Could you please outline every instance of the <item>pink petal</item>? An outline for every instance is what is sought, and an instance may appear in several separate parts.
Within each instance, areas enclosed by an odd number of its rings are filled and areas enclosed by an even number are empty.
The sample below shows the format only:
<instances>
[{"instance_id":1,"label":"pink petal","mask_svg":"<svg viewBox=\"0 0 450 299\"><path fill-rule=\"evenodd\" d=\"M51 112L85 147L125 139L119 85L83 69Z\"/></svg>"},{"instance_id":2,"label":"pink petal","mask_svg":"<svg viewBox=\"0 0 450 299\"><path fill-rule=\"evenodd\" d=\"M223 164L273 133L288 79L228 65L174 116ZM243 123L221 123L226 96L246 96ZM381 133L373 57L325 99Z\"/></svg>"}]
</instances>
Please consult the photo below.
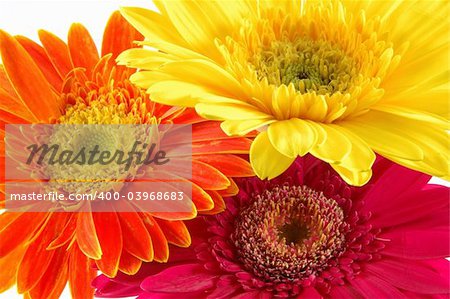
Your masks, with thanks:
<instances>
[{"instance_id":1,"label":"pink petal","mask_svg":"<svg viewBox=\"0 0 450 299\"><path fill-rule=\"evenodd\" d=\"M251 291L249 292L245 292L235 296L231 297L233 299L262 299L271 298L270 293L263 291Z\"/></svg>"},{"instance_id":2,"label":"pink petal","mask_svg":"<svg viewBox=\"0 0 450 299\"><path fill-rule=\"evenodd\" d=\"M227 276L221 276L218 281L215 289L212 293L208 294L207 299L225 299L230 298L232 294L236 292L240 287L236 282L235 280L236 280L234 276L230 275L225 275Z\"/></svg>"},{"instance_id":3,"label":"pink petal","mask_svg":"<svg viewBox=\"0 0 450 299\"><path fill-rule=\"evenodd\" d=\"M398 197L393 197L390 195L385 195L391 197L382 199L380 198L379 206L385 204L388 206L382 207L376 207L371 210L372 214L371 223L376 227L387 227L409 222L411 222L424 217L431 219L435 218L434 215L439 216L438 220L440 220L448 226L449 220L449 188L442 186L430 185L419 191L408 192ZM391 185L386 185L384 188L389 189ZM388 203L383 203L384 199L390 202ZM446 211L446 213L438 213L441 211Z\"/></svg>"},{"instance_id":4,"label":"pink petal","mask_svg":"<svg viewBox=\"0 0 450 299\"><path fill-rule=\"evenodd\" d=\"M194 248L195 247L191 245L191 246L187 248L183 248L175 246L170 246L169 262L170 264L179 263L194 263L197 261L196 254ZM152 264L154 263L150 263L148 264ZM164 268L167 268L167 264L166 267Z\"/></svg>"},{"instance_id":5,"label":"pink petal","mask_svg":"<svg viewBox=\"0 0 450 299\"><path fill-rule=\"evenodd\" d=\"M196 254L193 247L185 248L180 248L175 246L171 246L169 260L169 264L165 263L159 263L153 262L143 263L140 270L135 274L131 276L120 272L112 280L118 283L130 286L139 286L140 284L146 277L154 275L168 268L168 265L174 266L176 265L195 262L196 260Z\"/></svg>"},{"instance_id":6,"label":"pink petal","mask_svg":"<svg viewBox=\"0 0 450 299\"><path fill-rule=\"evenodd\" d=\"M450 209L444 208L439 211L434 211L427 216L428 217L423 217L407 223L405 223L395 227L396 230L406 230L421 229L428 228L435 229L450 228L449 215Z\"/></svg>"},{"instance_id":7,"label":"pink petal","mask_svg":"<svg viewBox=\"0 0 450 299\"><path fill-rule=\"evenodd\" d=\"M441 229L429 229L401 231L395 230L380 235L380 238L389 239L389 242L385 242L386 246L382 252L384 254L391 256L412 259L420 259L443 258L450 256L450 232L448 227Z\"/></svg>"},{"instance_id":8,"label":"pink petal","mask_svg":"<svg viewBox=\"0 0 450 299\"><path fill-rule=\"evenodd\" d=\"M348 299L361 298L362 294L358 292L350 286L346 285L342 285L344 286L336 286L332 287L330 294L330 298Z\"/></svg>"},{"instance_id":9,"label":"pink petal","mask_svg":"<svg viewBox=\"0 0 450 299\"><path fill-rule=\"evenodd\" d=\"M411 292L405 291L403 291L403 292L408 299L424 299L425 297L423 294L419 294ZM426 295L426 297L428 299L448 299L450 295L446 294L434 294L432 295Z\"/></svg>"},{"instance_id":10,"label":"pink petal","mask_svg":"<svg viewBox=\"0 0 450 299\"><path fill-rule=\"evenodd\" d=\"M441 294L449 292L449 280L448 261L446 261L447 266L445 271L441 271L432 265L428 264L424 262L403 260L401 262L396 260L384 260L374 263L366 265L366 270L391 284L399 288L406 290L423 294Z\"/></svg>"},{"instance_id":11,"label":"pink petal","mask_svg":"<svg viewBox=\"0 0 450 299\"><path fill-rule=\"evenodd\" d=\"M376 163L374 167L374 176L371 181L374 186L368 186L369 190L364 196L365 205L364 209L375 213L380 212L390 211L393 203L393 199L399 198L407 190L412 193L413 193L422 188L429 180L430 176L403 167L384 160L379 163ZM384 170L380 168L386 168L385 165L387 165L387 169ZM394 201L398 204L397 200Z\"/></svg>"},{"instance_id":12,"label":"pink petal","mask_svg":"<svg viewBox=\"0 0 450 299\"><path fill-rule=\"evenodd\" d=\"M182 299L180 298L187 299L193 299L204 298L204 293L202 292L191 292L187 293L183 292L173 293L167 293L147 292L141 292L137 298L138 299Z\"/></svg>"},{"instance_id":13,"label":"pink petal","mask_svg":"<svg viewBox=\"0 0 450 299\"><path fill-rule=\"evenodd\" d=\"M381 299L387 299L394 298L398 299L407 298L400 290L386 282L372 275L363 274L358 276L354 279L350 281L350 284L358 291L362 294L364 294L364 297L368 299L374 298Z\"/></svg>"},{"instance_id":14,"label":"pink petal","mask_svg":"<svg viewBox=\"0 0 450 299\"><path fill-rule=\"evenodd\" d=\"M141 284L141 288L146 291L151 292L171 293L190 292L202 291L210 289L214 286L217 279L216 276L209 274L201 265L195 264L185 264L187 265L182 265L171 267L155 275L147 277Z\"/></svg>"},{"instance_id":15,"label":"pink petal","mask_svg":"<svg viewBox=\"0 0 450 299\"><path fill-rule=\"evenodd\" d=\"M312 299L320 299L325 298L313 287L308 287L303 290L303 291L299 296L299 298Z\"/></svg>"},{"instance_id":16,"label":"pink petal","mask_svg":"<svg viewBox=\"0 0 450 299\"><path fill-rule=\"evenodd\" d=\"M95 295L96 297L100 297L111 298L137 296L142 290L137 286L129 286L114 282L110 279L104 275L100 275L95 278L92 282L92 287L96 288Z\"/></svg>"}]
</instances>

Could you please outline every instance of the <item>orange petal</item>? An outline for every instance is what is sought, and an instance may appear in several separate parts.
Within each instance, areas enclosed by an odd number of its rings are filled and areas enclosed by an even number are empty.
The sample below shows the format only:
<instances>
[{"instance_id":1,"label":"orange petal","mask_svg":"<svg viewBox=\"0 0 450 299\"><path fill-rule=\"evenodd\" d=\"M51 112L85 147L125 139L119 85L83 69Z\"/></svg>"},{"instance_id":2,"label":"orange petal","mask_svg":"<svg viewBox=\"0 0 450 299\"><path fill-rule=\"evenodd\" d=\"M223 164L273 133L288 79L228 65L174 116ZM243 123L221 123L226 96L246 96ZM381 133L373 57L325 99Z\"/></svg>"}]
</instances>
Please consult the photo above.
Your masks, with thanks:
<instances>
[{"instance_id":1,"label":"orange petal","mask_svg":"<svg viewBox=\"0 0 450 299\"><path fill-rule=\"evenodd\" d=\"M142 211L151 211L149 215L168 220L183 220L192 219L197 216L197 211L196 207L192 202L186 193L184 195L185 199L181 201L173 202L169 205L164 201L135 201L133 205ZM166 181L158 181L157 183L159 186L160 190L163 190L175 192L186 192L185 188L176 182ZM148 192L148 185L144 184L130 184L127 190L129 192ZM184 179L180 179L186 183L185 186L190 183Z\"/></svg>"},{"instance_id":2,"label":"orange petal","mask_svg":"<svg viewBox=\"0 0 450 299\"><path fill-rule=\"evenodd\" d=\"M12 287L16 282L16 278L19 265L25 252L26 247L19 247L14 250L7 255L0 259L0 269L2 269L0 272L0 293L1 293Z\"/></svg>"},{"instance_id":3,"label":"orange petal","mask_svg":"<svg viewBox=\"0 0 450 299\"><path fill-rule=\"evenodd\" d=\"M0 214L0 228L2 228L0 231L11 223L13 222L22 215L21 213L11 212L7 212Z\"/></svg>"},{"instance_id":4,"label":"orange petal","mask_svg":"<svg viewBox=\"0 0 450 299\"><path fill-rule=\"evenodd\" d=\"M48 244L62 227L67 219L67 213L57 213L52 215L46 225L46 229L41 233L37 239L33 241L27 249L19 268L17 282L18 293L22 293L27 292L35 286L43 276L52 259L54 251L45 250Z\"/></svg>"},{"instance_id":5,"label":"orange petal","mask_svg":"<svg viewBox=\"0 0 450 299\"><path fill-rule=\"evenodd\" d=\"M225 175L229 177L247 177L255 175L249 162L235 155L231 155L229 154L225 155L208 155L196 157L194 158L197 160L210 165L218 170Z\"/></svg>"},{"instance_id":6,"label":"orange petal","mask_svg":"<svg viewBox=\"0 0 450 299\"><path fill-rule=\"evenodd\" d=\"M69 31L68 40L68 44L71 57L74 67L82 67L86 69L87 74L90 74L99 60L98 52L94 42L91 36L86 28L82 25L78 23L74 23L71 27Z\"/></svg>"},{"instance_id":7,"label":"orange petal","mask_svg":"<svg viewBox=\"0 0 450 299\"><path fill-rule=\"evenodd\" d=\"M17 40L5 32L0 30L0 52L7 75L14 86L24 105L28 107L30 111L36 118L35 120L41 121L46 123L60 116L58 105L59 100L56 94L52 91L51 86L36 64L30 56Z\"/></svg>"},{"instance_id":8,"label":"orange petal","mask_svg":"<svg viewBox=\"0 0 450 299\"><path fill-rule=\"evenodd\" d=\"M100 271L102 271L107 277L115 277L118 270L120 257L123 246L123 241L121 227L117 214L114 212L95 212L97 213L92 213L97 234L103 254L100 260L96 260L96 263Z\"/></svg>"},{"instance_id":9,"label":"orange petal","mask_svg":"<svg viewBox=\"0 0 450 299\"><path fill-rule=\"evenodd\" d=\"M197 142L200 141L207 141L212 139L210 138L218 139L222 139L231 138L230 136L226 135L223 131L220 126L221 122L211 121L206 121L201 123L193 125L192 130L192 140Z\"/></svg>"},{"instance_id":10,"label":"orange petal","mask_svg":"<svg viewBox=\"0 0 450 299\"><path fill-rule=\"evenodd\" d=\"M226 189L230 184L228 178L215 168L205 163L193 159L192 164L192 181L204 189L209 190L217 190Z\"/></svg>"},{"instance_id":11,"label":"orange petal","mask_svg":"<svg viewBox=\"0 0 450 299\"><path fill-rule=\"evenodd\" d=\"M239 189L235 182L230 178L231 185L226 189L224 190L217 190L218 194L219 194L223 197L229 197L237 195L239 193Z\"/></svg>"},{"instance_id":12,"label":"orange petal","mask_svg":"<svg viewBox=\"0 0 450 299\"><path fill-rule=\"evenodd\" d=\"M25 119L21 117L19 117L8 112L1 110L0 111L0 125L1 123L4 127L4 124L26 124L30 123L30 119ZM31 119L31 121L35 121L35 117L33 116Z\"/></svg>"},{"instance_id":13,"label":"orange petal","mask_svg":"<svg viewBox=\"0 0 450 299\"><path fill-rule=\"evenodd\" d=\"M68 278L69 282L70 290L72 297L76 299L93 298L94 290L91 286L91 282L96 276L96 269L92 267L89 258L86 257L76 244L70 248L69 267L69 276Z\"/></svg>"},{"instance_id":14,"label":"orange petal","mask_svg":"<svg viewBox=\"0 0 450 299\"><path fill-rule=\"evenodd\" d=\"M199 142L215 140L235 138L226 135L220 127L220 122L206 121L196 124L192 125L192 137L191 135L192 142ZM180 140L186 140L185 133L186 135L186 130L171 130L168 134L164 136L164 145L180 144Z\"/></svg>"},{"instance_id":15,"label":"orange petal","mask_svg":"<svg viewBox=\"0 0 450 299\"><path fill-rule=\"evenodd\" d=\"M5 172L4 170L6 166L5 158L6 157L2 156L0 158L0 166L2 170L0 170L0 179L3 183L5 180ZM0 185L0 209L4 209L5 207L5 188L4 184L2 185ZM2 226L0 226L0 227L4 227Z\"/></svg>"},{"instance_id":16,"label":"orange petal","mask_svg":"<svg viewBox=\"0 0 450 299\"><path fill-rule=\"evenodd\" d=\"M169 256L169 252L168 243L166 238L164 234L158 224L150 214L144 212L139 214L142 218L143 222L147 229L150 234L154 251L154 260L160 262L167 262Z\"/></svg>"},{"instance_id":17,"label":"orange petal","mask_svg":"<svg viewBox=\"0 0 450 299\"><path fill-rule=\"evenodd\" d=\"M54 67L62 78L66 78L65 77L73 67L71 60L68 46L59 38L53 34L44 30L39 30L39 38L50 60Z\"/></svg>"},{"instance_id":18,"label":"orange petal","mask_svg":"<svg viewBox=\"0 0 450 299\"><path fill-rule=\"evenodd\" d=\"M195 205L197 209L199 212L211 210L214 206L214 203L209 194L204 190L197 185L193 183L191 183L192 189L192 201Z\"/></svg>"},{"instance_id":19,"label":"orange petal","mask_svg":"<svg viewBox=\"0 0 450 299\"><path fill-rule=\"evenodd\" d=\"M151 215L155 218L169 220L171 221L176 220L189 220L194 219L197 215L197 209L196 211L195 205L191 204L192 209L191 212L180 211L178 212L172 211L174 212L150 212Z\"/></svg>"},{"instance_id":20,"label":"orange petal","mask_svg":"<svg viewBox=\"0 0 450 299\"><path fill-rule=\"evenodd\" d=\"M211 190L207 190L206 192L210 195L214 202L214 208L208 211L205 211L201 213L207 215L212 215L217 214L224 211L226 207L225 203L222 197L218 192Z\"/></svg>"},{"instance_id":21,"label":"orange petal","mask_svg":"<svg viewBox=\"0 0 450 299\"><path fill-rule=\"evenodd\" d=\"M47 247L47 250L52 250L62 246L66 244L71 240L72 240L75 235L75 232L77 224L77 218L76 214L70 214L69 218L66 222L65 225L62 229L58 236L54 239L51 242Z\"/></svg>"},{"instance_id":22,"label":"orange petal","mask_svg":"<svg viewBox=\"0 0 450 299\"><path fill-rule=\"evenodd\" d=\"M133 47L137 47L134 41L140 41L145 38L132 26L123 18L119 11L115 11L110 17L106 26L103 37L102 50L102 56L111 53L113 54L112 58L115 59L119 54L125 50Z\"/></svg>"},{"instance_id":23,"label":"orange petal","mask_svg":"<svg viewBox=\"0 0 450 299\"><path fill-rule=\"evenodd\" d=\"M192 154L197 155L216 154L221 153L244 154L248 154L250 149L251 141L246 138L228 138L230 139L218 140L213 140L197 142L193 142L192 149Z\"/></svg>"},{"instance_id":24,"label":"orange petal","mask_svg":"<svg viewBox=\"0 0 450 299\"><path fill-rule=\"evenodd\" d=\"M3 65L1 63L0 65L0 90L2 90L10 96L14 98L18 102L20 102L16 93L8 78L5 70Z\"/></svg>"},{"instance_id":25,"label":"orange petal","mask_svg":"<svg viewBox=\"0 0 450 299\"><path fill-rule=\"evenodd\" d=\"M10 95L3 89L0 86L0 110L2 110L16 117L24 119L34 119L34 115L30 112L26 106L24 106L20 100L16 99Z\"/></svg>"},{"instance_id":26,"label":"orange petal","mask_svg":"<svg viewBox=\"0 0 450 299\"><path fill-rule=\"evenodd\" d=\"M180 113L175 114L170 117L174 124L193 124L203 122L205 121L205 119L198 115L194 108L184 108L183 110L179 111Z\"/></svg>"},{"instance_id":27,"label":"orange petal","mask_svg":"<svg viewBox=\"0 0 450 299\"><path fill-rule=\"evenodd\" d=\"M160 227L167 239L169 243L181 247L189 247L191 244L191 238L188 230L186 226L183 221L169 221L161 219L156 219Z\"/></svg>"},{"instance_id":28,"label":"orange petal","mask_svg":"<svg viewBox=\"0 0 450 299\"><path fill-rule=\"evenodd\" d=\"M100 58L99 62L96 64L93 70L93 74L95 74L96 78L95 77L97 86L101 86L106 85L109 81L107 77L108 76L110 76L116 78L117 74L111 74L114 61L114 60L111 59L111 53ZM117 78L117 82L121 81L122 78Z\"/></svg>"},{"instance_id":29,"label":"orange petal","mask_svg":"<svg viewBox=\"0 0 450 299\"><path fill-rule=\"evenodd\" d=\"M99 242L97 235L96 229L94 224L93 217L91 212L81 212L77 214L77 218L76 239L81 251L87 256L93 259L100 259L102 255L102 249Z\"/></svg>"},{"instance_id":30,"label":"orange petal","mask_svg":"<svg viewBox=\"0 0 450 299\"><path fill-rule=\"evenodd\" d=\"M9 223L6 227L2 228L0 232L0 258L4 257L16 248L21 245L28 241L33 237L35 233L39 231L42 224L47 218L49 215L49 213L27 212L23 213L13 221Z\"/></svg>"},{"instance_id":31,"label":"orange petal","mask_svg":"<svg viewBox=\"0 0 450 299\"><path fill-rule=\"evenodd\" d=\"M56 250L50 263L51 265L44 274L42 278L38 283L33 289L29 291L31 298L42 298L55 299L59 298L67 282L68 276L68 259L69 255L65 249L61 248L62 249Z\"/></svg>"},{"instance_id":32,"label":"orange petal","mask_svg":"<svg viewBox=\"0 0 450 299\"><path fill-rule=\"evenodd\" d=\"M153 259L153 251L151 238L149 233L143 222L139 216L136 212L122 212L118 214L123 237L124 249L134 256L147 262L152 261ZM124 201L120 203L130 205Z\"/></svg>"},{"instance_id":33,"label":"orange petal","mask_svg":"<svg viewBox=\"0 0 450 299\"><path fill-rule=\"evenodd\" d=\"M44 49L39 45L33 41L25 37L21 36L16 36L16 39L28 53L33 59L36 64L40 69L46 78L49 83L54 87L56 91L60 91L63 82L61 77L58 73L49 59Z\"/></svg>"},{"instance_id":34,"label":"orange petal","mask_svg":"<svg viewBox=\"0 0 450 299\"><path fill-rule=\"evenodd\" d=\"M128 275L132 275L136 274L139 270L142 264L142 260L139 259L135 257L126 251L127 250L122 251L122 252L119 264L119 270Z\"/></svg>"}]
</instances>

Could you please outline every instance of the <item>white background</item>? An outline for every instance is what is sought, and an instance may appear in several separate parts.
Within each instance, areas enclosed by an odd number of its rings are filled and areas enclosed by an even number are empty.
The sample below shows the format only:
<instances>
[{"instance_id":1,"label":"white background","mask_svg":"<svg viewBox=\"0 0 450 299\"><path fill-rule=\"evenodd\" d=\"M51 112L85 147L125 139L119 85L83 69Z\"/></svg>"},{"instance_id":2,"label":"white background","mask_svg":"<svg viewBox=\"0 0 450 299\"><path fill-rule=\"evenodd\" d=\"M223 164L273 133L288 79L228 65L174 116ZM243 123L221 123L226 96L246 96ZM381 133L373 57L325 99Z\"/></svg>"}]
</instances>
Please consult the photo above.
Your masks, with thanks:
<instances>
[{"instance_id":1,"label":"white background","mask_svg":"<svg viewBox=\"0 0 450 299\"><path fill-rule=\"evenodd\" d=\"M35 41L39 42L37 31L40 29L44 29L53 33L62 39L67 42L67 35L70 25L75 22L82 23L89 31L93 37L100 52L103 31L108 19L112 12L123 6L135 6L156 9L151 0L102 0L90 1L86 0L72 1L67 1L49 0L45 1L33 0L5 0L0 0L0 28L13 35L23 35Z\"/></svg>"},{"instance_id":2,"label":"white background","mask_svg":"<svg viewBox=\"0 0 450 299\"><path fill-rule=\"evenodd\" d=\"M67 33L71 24L75 22L82 23L90 32L100 52L103 31L110 14L121 6L136 6L155 9L153 3L149 0L104 0L90 1L86 0L76 1L59 1L55 0L51 1L20 1L22 0L10 1L0 0L0 29L4 30L13 35L23 35L39 43L37 32L40 29L44 29L55 34L67 42ZM14 288L0 295L0 298L9 298L7 299L21 298L16 292ZM450 183L434 178L431 182L443 184L449 186ZM61 298L70 298L67 287Z\"/></svg>"}]
</instances>

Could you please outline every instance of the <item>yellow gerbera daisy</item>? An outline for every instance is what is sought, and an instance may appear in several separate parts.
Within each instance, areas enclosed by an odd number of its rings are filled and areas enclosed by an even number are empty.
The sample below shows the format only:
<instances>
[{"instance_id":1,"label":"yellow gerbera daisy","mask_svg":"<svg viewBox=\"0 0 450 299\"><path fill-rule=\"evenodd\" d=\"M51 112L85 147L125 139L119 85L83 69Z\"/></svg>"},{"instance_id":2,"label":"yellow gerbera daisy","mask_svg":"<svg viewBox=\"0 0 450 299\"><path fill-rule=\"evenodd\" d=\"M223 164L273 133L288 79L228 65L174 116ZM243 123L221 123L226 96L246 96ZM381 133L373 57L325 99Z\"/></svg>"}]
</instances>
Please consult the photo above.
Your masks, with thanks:
<instances>
[{"instance_id":1,"label":"yellow gerbera daisy","mask_svg":"<svg viewBox=\"0 0 450 299\"><path fill-rule=\"evenodd\" d=\"M132 81L148 90L154 100L165 104L195 107L198 113L208 119L223 120L222 128L228 135L243 135L253 130L260 131L251 147L251 162L259 178L272 178L282 173L297 157L309 153L329 163L349 184L362 185L369 180L376 153L407 167L441 177L449 177L448 99L449 95L449 1L268 1L154 1L160 13L138 8L124 8L121 13L147 38L144 44L154 49L130 49L119 57L119 62L142 70L132 76Z\"/></svg>"}]
</instances>

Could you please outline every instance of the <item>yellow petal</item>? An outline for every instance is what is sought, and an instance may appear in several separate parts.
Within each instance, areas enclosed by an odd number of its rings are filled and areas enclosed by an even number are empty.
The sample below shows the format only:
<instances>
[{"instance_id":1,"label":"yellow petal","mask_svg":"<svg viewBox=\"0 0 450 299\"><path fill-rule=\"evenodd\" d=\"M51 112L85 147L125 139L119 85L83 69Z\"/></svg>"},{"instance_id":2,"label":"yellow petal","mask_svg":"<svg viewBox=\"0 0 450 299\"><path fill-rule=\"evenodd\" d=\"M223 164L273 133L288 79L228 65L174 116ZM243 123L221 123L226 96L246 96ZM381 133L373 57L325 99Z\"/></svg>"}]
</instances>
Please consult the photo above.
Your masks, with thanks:
<instances>
[{"instance_id":1,"label":"yellow petal","mask_svg":"<svg viewBox=\"0 0 450 299\"><path fill-rule=\"evenodd\" d=\"M211 14L219 9L215 4L209 12L203 11L202 6L211 6L206 2L202 3L194 1L176 1L178 2L167 1L161 2L165 11L173 29L181 35L191 49L195 49L203 54L208 54L212 56L217 53L217 49L212 41L217 34L213 31L218 24L209 18ZM158 29L162 25L155 24ZM217 16L221 13L220 12L213 14ZM215 20L220 21L223 17Z\"/></svg>"},{"instance_id":2,"label":"yellow petal","mask_svg":"<svg viewBox=\"0 0 450 299\"><path fill-rule=\"evenodd\" d=\"M314 100L313 105L309 108L308 113L308 118L312 120L319 121L320 121L324 120L327 114L328 110L328 105L323 95L318 95L318 96L314 98Z\"/></svg>"},{"instance_id":3,"label":"yellow petal","mask_svg":"<svg viewBox=\"0 0 450 299\"><path fill-rule=\"evenodd\" d=\"M215 120L252 120L261 119L267 120L270 116L256 109L254 106L242 102L240 103L213 103L215 104L208 103L200 103L195 106L197 113L204 117L208 119Z\"/></svg>"},{"instance_id":4,"label":"yellow petal","mask_svg":"<svg viewBox=\"0 0 450 299\"><path fill-rule=\"evenodd\" d=\"M395 93L385 96L386 100L383 99L383 103L394 106L401 107L405 106L411 109L422 111L426 111L429 113L443 117L447 119L450 118L450 104L449 106L450 91L447 89L432 89L434 90L427 91L425 96L422 92L418 93L418 92L413 93L409 92L405 94L396 95ZM424 100L425 98L432 99L432 104L428 101Z\"/></svg>"},{"instance_id":5,"label":"yellow petal","mask_svg":"<svg viewBox=\"0 0 450 299\"><path fill-rule=\"evenodd\" d=\"M405 132L404 134L408 136L410 140L420 146L424 153L424 157L422 161L412 161L386 155L385 156L395 162L410 168L435 176L443 178L450 175L450 170L449 166L450 160L450 138L449 134L446 130L441 129L437 126L427 125L422 122L415 125L413 120L408 120L404 127ZM418 127L414 130L410 130L410 128L414 128L416 126ZM411 132L406 131L408 128Z\"/></svg>"},{"instance_id":6,"label":"yellow petal","mask_svg":"<svg viewBox=\"0 0 450 299\"><path fill-rule=\"evenodd\" d=\"M241 98L245 97L239 82L226 71L211 61L203 59L190 59L188 60L176 61L162 65L158 70L158 71L172 75L174 78L178 78L179 80L194 83L203 86L208 89L214 90L214 93L223 96L232 96L237 98Z\"/></svg>"},{"instance_id":7,"label":"yellow petal","mask_svg":"<svg viewBox=\"0 0 450 299\"><path fill-rule=\"evenodd\" d=\"M384 112L371 111L361 116L347 121L341 122L338 124L359 136L362 139L374 150L381 155L387 155L414 161L419 161L423 160L424 156L422 149L415 143L410 140L398 126L397 122L392 122L393 119ZM407 131L413 131L418 128L410 127ZM396 116L398 118L402 117Z\"/></svg>"},{"instance_id":8,"label":"yellow petal","mask_svg":"<svg viewBox=\"0 0 450 299\"><path fill-rule=\"evenodd\" d=\"M240 120L227 120L221 123L221 127L224 132L228 135L232 136L233 135L237 135L242 136L248 134L248 133L261 127L277 121L271 118L266 119L262 119Z\"/></svg>"},{"instance_id":9,"label":"yellow petal","mask_svg":"<svg viewBox=\"0 0 450 299\"><path fill-rule=\"evenodd\" d=\"M260 179L271 179L281 174L294 162L295 158L290 158L282 154L275 149L270 142L267 132L261 132L255 139L252 144L250 150L250 161L252 165L255 172Z\"/></svg>"},{"instance_id":10,"label":"yellow petal","mask_svg":"<svg viewBox=\"0 0 450 299\"><path fill-rule=\"evenodd\" d=\"M155 1L163 14L168 16L173 25L180 34L186 40L190 47L207 56L219 60L222 58L213 42L215 38L221 38L230 35L233 31L235 22L239 22L240 17L244 14L248 15L252 12L245 1Z\"/></svg>"},{"instance_id":11,"label":"yellow petal","mask_svg":"<svg viewBox=\"0 0 450 299\"><path fill-rule=\"evenodd\" d=\"M138 71L140 72L133 73L130 77L131 82L136 85L142 88L147 89L154 84L159 83L163 81L174 81L173 77L163 73L161 73L157 71ZM130 67L131 67L131 63L130 65L126 65Z\"/></svg>"},{"instance_id":12,"label":"yellow petal","mask_svg":"<svg viewBox=\"0 0 450 299\"><path fill-rule=\"evenodd\" d=\"M372 173L371 168L376 158L376 156L372 149L361 139L344 128L338 128L346 137L352 145L350 153L338 163L331 163L332 168L336 170L344 180L347 183L354 186L361 186L365 184L370 180ZM333 127L337 127L332 125Z\"/></svg>"},{"instance_id":13,"label":"yellow petal","mask_svg":"<svg viewBox=\"0 0 450 299\"><path fill-rule=\"evenodd\" d=\"M340 131L345 134L346 138L351 142L352 146L351 151L348 156L343 159L339 164L340 166L360 172L370 170L374 162L375 162L376 156L372 149L368 145L367 143L357 136L344 128L339 128Z\"/></svg>"},{"instance_id":14,"label":"yellow petal","mask_svg":"<svg viewBox=\"0 0 450 299\"><path fill-rule=\"evenodd\" d=\"M168 54L173 55L179 59L209 59L203 55L188 48L172 43L160 40L145 40L136 42L139 45L144 47L147 46Z\"/></svg>"},{"instance_id":15,"label":"yellow petal","mask_svg":"<svg viewBox=\"0 0 450 299\"><path fill-rule=\"evenodd\" d=\"M131 24L142 34L149 40L163 40L181 45L186 46L187 44L169 20L165 17L153 11L141 8L133 7L124 7L120 9L121 13L127 21Z\"/></svg>"},{"instance_id":16,"label":"yellow petal","mask_svg":"<svg viewBox=\"0 0 450 299\"><path fill-rule=\"evenodd\" d=\"M293 119L272 123L267 130L270 141L277 150L288 157L295 158L300 155L301 156L305 155L316 143L318 138L315 130L306 121L295 118Z\"/></svg>"},{"instance_id":17,"label":"yellow petal","mask_svg":"<svg viewBox=\"0 0 450 299\"><path fill-rule=\"evenodd\" d=\"M177 106L183 106L192 107L201 100L200 99L206 96L207 92L203 87L191 83L172 80L168 80L166 81L162 81L152 85L148 90L151 95L152 99L157 102L168 105ZM132 76L132 82L136 82L139 86L142 82L140 83L136 80L137 76ZM142 77L142 79L145 80L146 76Z\"/></svg>"},{"instance_id":18,"label":"yellow petal","mask_svg":"<svg viewBox=\"0 0 450 299\"><path fill-rule=\"evenodd\" d=\"M272 103L275 115L281 119L285 119L289 118L290 110L292 101L295 99L296 92L293 84L290 85L290 88L283 84L274 90L272 97Z\"/></svg>"},{"instance_id":19,"label":"yellow petal","mask_svg":"<svg viewBox=\"0 0 450 299\"><path fill-rule=\"evenodd\" d=\"M347 157L350 153L352 149L352 145L350 141L345 134L340 131L336 126L327 125L323 124L315 124L326 132L326 138L324 142L311 149L311 154L320 159L329 163L339 163Z\"/></svg>"},{"instance_id":20,"label":"yellow petal","mask_svg":"<svg viewBox=\"0 0 450 299\"><path fill-rule=\"evenodd\" d=\"M431 113L428 112L410 108L387 105L378 105L372 108L375 110L385 112L391 114L397 115L415 120L423 121L427 122L450 129L450 125L449 121L442 116ZM449 108L448 97L447 99L447 111ZM446 114L445 109L442 112ZM433 99L433 105L435 99Z\"/></svg>"},{"instance_id":21,"label":"yellow petal","mask_svg":"<svg viewBox=\"0 0 450 299\"><path fill-rule=\"evenodd\" d=\"M387 158L407 167L436 176L443 177L449 175L449 166L450 154L449 150L450 142L449 135L444 127L428 122L420 121L380 111L372 111L356 119L341 123L346 128L350 130L364 140L377 152Z\"/></svg>"},{"instance_id":22,"label":"yellow petal","mask_svg":"<svg viewBox=\"0 0 450 299\"><path fill-rule=\"evenodd\" d=\"M439 153L434 154L426 155L422 161L413 161L399 158L394 156L384 155L383 156L394 162L409 168L434 176L450 181L450 167L448 158L443 155Z\"/></svg>"},{"instance_id":23,"label":"yellow petal","mask_svg":"<svg viewBox=\"0 0 450 299\"><path fill-rule=\"evenodd\" d=\"M345 182L351 185L356 186L362 186L366 184L370 179L372 175L372 170L370 169L366 171L357 171L349 169L346 168L340 165L334 164L330 164L333 169L337 172L339 173L339 174Z\"/></svg>"},{"instance_id":24,"label":"yellow petal","mask_svg":"<svg viewBox=\"0 0 450 299\"><path fill-rule=\"evenodd\" d=\"M134 48L125 51L120 54L117 58L119 64L141 69L145 69L150 70L154 69L165 63L172 62L174 57L165 53L139 48Z\"/></svg>"}]
</instances>

